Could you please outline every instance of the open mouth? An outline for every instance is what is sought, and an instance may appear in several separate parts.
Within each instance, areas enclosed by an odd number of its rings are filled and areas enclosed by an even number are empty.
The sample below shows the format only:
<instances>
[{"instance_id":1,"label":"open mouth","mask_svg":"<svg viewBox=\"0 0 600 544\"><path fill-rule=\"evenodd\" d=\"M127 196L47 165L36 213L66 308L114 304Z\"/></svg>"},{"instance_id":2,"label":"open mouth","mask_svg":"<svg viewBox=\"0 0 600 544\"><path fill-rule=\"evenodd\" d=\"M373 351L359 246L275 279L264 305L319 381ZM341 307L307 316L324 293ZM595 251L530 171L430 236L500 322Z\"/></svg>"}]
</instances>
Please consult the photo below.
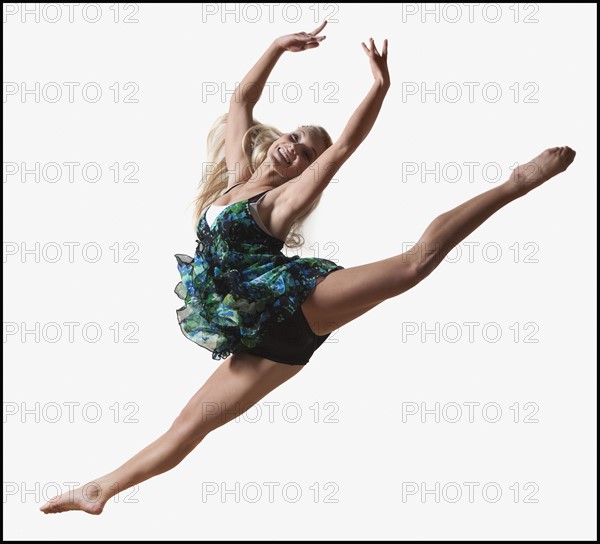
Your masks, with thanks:
<instances>
[{"instance_id":1,"label":"open mouth","mask_svg":"<svg viewBox=\"0 0 600 544\"><path fill-rule=\"evenodd\" d=\"M291 165L292 163L291 157L283 149L282 147L278 148L278 153L279 155L286 164Z\"/></svg>"}]
</instances>

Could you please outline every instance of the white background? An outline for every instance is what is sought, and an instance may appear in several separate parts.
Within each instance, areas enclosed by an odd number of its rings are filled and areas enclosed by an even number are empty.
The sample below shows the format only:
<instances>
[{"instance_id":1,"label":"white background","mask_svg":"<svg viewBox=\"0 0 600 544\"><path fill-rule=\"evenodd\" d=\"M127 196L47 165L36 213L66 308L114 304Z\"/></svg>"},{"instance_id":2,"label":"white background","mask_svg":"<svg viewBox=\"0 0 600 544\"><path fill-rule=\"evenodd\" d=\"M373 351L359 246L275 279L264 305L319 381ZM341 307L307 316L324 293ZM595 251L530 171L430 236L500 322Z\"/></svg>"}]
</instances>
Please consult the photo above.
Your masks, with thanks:
<instances>
[{"instance_id":1,"label":"white background","mask_svg":"<svg viewBox=\"0 0 600 544\"><path fill-rule=\"evenodd\" d=\"M596 5L478 5L470 20L467 5L427 4L434 12L422 20L423 5L304 5L299 11L287 4L248 8L214 3L211 16L198 4L138 5L137 23L114 22L114 14L105 3L98 23L86 22L79 5L70 23L66 6L57 22L9 14L4 24L4 243L4 313L5 333L4 503L5 539L519 539L596 539L596 306ZM99 518L80 513L44 516L37 508L68 482L83 483L110 471L164 432L190 397L217 367L209 352L182 337L174 312L182 303L172 291L179 279L174 253L194 254L195 240L191 202L200 178L208 128L226 108L226 98L203 93L212 84L232 89L277 35L314 29L325 15L334 18L319 49L284 56L269 77L274 92L256 107L255 117L287 131L307 123L323 124L336 139L371 85L371 71L360 41L388 39L392 85L371 135L339 172L305 229L307 243L301 255L330 258L347 268L396 255L414 243L435 216L504 181L514 163L522 163L548 147L567 144L578 152L571 169L498 213L467 239L474 251L470 259L467 246L411 292L388 301L333 334L302 372L263 400L262 414L217 429L177 468L111 500ZM71 184L65 168L58 182L6 174L6 164L68 162L101 164L102 179L86 183L77 167ZM458 182L406 174L408 162L433 168L436 163L478 163L470 180L466 165ZM6 94L7 81L32 88L56 82L66 93L58 102ZM459 102L403 93L403 82L450 90L463 88ZM137 183L114 183L110 164L138 163ZM440 421L405 415L408 403L440 404ZM137 103L114 102L110 85L138 84ZM104 94L96 104L84 99L80 89L88 82L98 82ZM84 243L98 243L103 255L95 264L81 254ZM98 323L103 336L95 343L81 335L85 323ZM77 322L72 343L65 325L57 342L51 323ZM496 103L480 91L489 82L503 91ZM137 324L136 343L122 341L129 321ZM123 262L127 243L137 244L136 263ZM486 181L481 168L490 162L502 166L501 180L490 170ZM463 407L462 418L451 424L452 410L453 402ZM71 104L64 82L79 82ZM416 482L419 493L402 497L407 483ZM464 402L479 403L471 423ZM484 404L503 409L496 424L494 410L481 412ZM136 424L123 422L134 402ZM65 243L78 243L71 263ZM477 322L472 343L465 322ZM463 496L455 503L453 483L462 487ZM65 403L78 403L71 422ZM62 257L52 264L56 244L64 249ZM477 83L472 103L465 82ZM119 5L120 21L134 9ZM441 335L420 335L437 324ZM421 496L438 483L441 494ZM270 422L265 402L276 402ZM40 335L20 333L39 324ZM272 503L265 482L275 482ZM22 243L39 252L22 255ZM473 501L464 482L474 482ZM536 409L535 422L522 421ZM114 243L122 249L115 263ZM103 410L97 423L93 406ZM401 334L418 326L417 335Z\"/></svg>"}]
</instances>

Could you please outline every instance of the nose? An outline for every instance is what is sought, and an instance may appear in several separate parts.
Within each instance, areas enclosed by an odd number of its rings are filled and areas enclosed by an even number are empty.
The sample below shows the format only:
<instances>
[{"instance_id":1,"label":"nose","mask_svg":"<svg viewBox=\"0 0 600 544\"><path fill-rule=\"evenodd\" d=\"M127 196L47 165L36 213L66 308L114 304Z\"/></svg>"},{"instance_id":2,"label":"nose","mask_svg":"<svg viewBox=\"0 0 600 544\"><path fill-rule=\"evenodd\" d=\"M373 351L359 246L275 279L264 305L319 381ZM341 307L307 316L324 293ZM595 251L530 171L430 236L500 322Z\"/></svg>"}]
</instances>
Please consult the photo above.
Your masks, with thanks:
<instances>
[{"instance_id":1,"label":"nose","mask_svg":"<svg viewBox=\"0 0 600 544\"><path fill-rule=\"evenodd\" d=\"M297 154L296 145L296 143L290 143L286 148L291 155L295 158Z\"/></svg>"}]
</instances>

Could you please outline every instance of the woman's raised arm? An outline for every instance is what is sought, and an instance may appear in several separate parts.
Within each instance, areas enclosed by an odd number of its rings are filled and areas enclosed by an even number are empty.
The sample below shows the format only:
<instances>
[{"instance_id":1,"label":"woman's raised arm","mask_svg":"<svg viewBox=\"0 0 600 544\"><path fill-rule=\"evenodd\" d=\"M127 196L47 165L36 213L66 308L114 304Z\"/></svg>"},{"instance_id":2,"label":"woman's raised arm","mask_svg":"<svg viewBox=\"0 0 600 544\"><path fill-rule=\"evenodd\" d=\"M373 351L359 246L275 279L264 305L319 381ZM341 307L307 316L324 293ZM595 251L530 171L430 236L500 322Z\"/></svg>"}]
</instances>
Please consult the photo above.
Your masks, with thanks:
<instances>
[{"instance_id":1,"label":"woman's raised arm","mask_svg":"<svg viewBox=\"0 0 600 544\"><path fill-rule=\"evenodd\" d=\"M370 50L363 42L361 45L369 58L372 72L374 77L374 83L367 95L351 117L336 144L347 151L351 155L358 147L370 132L377 118L386 94L390 86L390 79L387 64L388 41L384 40L381 54L380 55L371 37L370 42Z\"/></svg>"},{"instance_id":2,"label":"woman's raised arm","mask_svg":"<svg viewBox=\"0 0 600 544\"><path fill-rule=\"evenodd\" d=\"M390 86L390 79L387 66L387 40L384 41L381 55L377 50L372 37L370 43L370 49L362 42L362 46L369 58L374 80L373 84L366 96L352 115L338 140L321 154L316 161L312 164L296 179L291 183L286 183L286 190L282 192L280 199L282 204L283 213L295 217L302 215L325 188L342 165L354 152L370 132L380 111L383 101Z\"/></svg>"},{"instance_id":3,"label":"woman's raised arm","mask_svg":"<svg viewBox=\"0 0 600 544\"><path fill-rule=\"evenodd\" d=\"M310 33L301 32L277 38L269 47L236 88L230 100L225 139L225 152L227 167L233 176L228 182L233 183L243 181L242 177L249 177L247 166L248 160L242 148L242 139L247 130L253 125L253 109L262 94L264 87L271 72L282 54L287 51L298 52L317 47L326 36L317 36L326 25L326 21Z\"/></svg>"}]
</instances>

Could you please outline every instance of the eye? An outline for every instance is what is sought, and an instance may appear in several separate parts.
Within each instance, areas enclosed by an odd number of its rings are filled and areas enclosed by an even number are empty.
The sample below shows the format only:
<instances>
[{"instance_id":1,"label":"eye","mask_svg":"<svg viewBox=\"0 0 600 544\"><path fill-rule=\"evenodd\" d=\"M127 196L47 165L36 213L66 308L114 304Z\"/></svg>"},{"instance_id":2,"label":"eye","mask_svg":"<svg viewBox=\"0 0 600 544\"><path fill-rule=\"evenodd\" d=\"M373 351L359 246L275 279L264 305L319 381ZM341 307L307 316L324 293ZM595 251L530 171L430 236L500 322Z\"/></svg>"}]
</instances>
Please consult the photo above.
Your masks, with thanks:
<instances>
[{"instance_id":1,"label":"eye","mask_svg":"<svg viewBox=\"0 0 600 544\"><path fill-rule=\"evenodd\" d=\"M295 142L299 142L299 137L296 133L292 133L292 138ZM304 156L306 160L310 161L310 158L308 153L306 152L304 152L303 156Z\"/></svg>"}]
</instances>

